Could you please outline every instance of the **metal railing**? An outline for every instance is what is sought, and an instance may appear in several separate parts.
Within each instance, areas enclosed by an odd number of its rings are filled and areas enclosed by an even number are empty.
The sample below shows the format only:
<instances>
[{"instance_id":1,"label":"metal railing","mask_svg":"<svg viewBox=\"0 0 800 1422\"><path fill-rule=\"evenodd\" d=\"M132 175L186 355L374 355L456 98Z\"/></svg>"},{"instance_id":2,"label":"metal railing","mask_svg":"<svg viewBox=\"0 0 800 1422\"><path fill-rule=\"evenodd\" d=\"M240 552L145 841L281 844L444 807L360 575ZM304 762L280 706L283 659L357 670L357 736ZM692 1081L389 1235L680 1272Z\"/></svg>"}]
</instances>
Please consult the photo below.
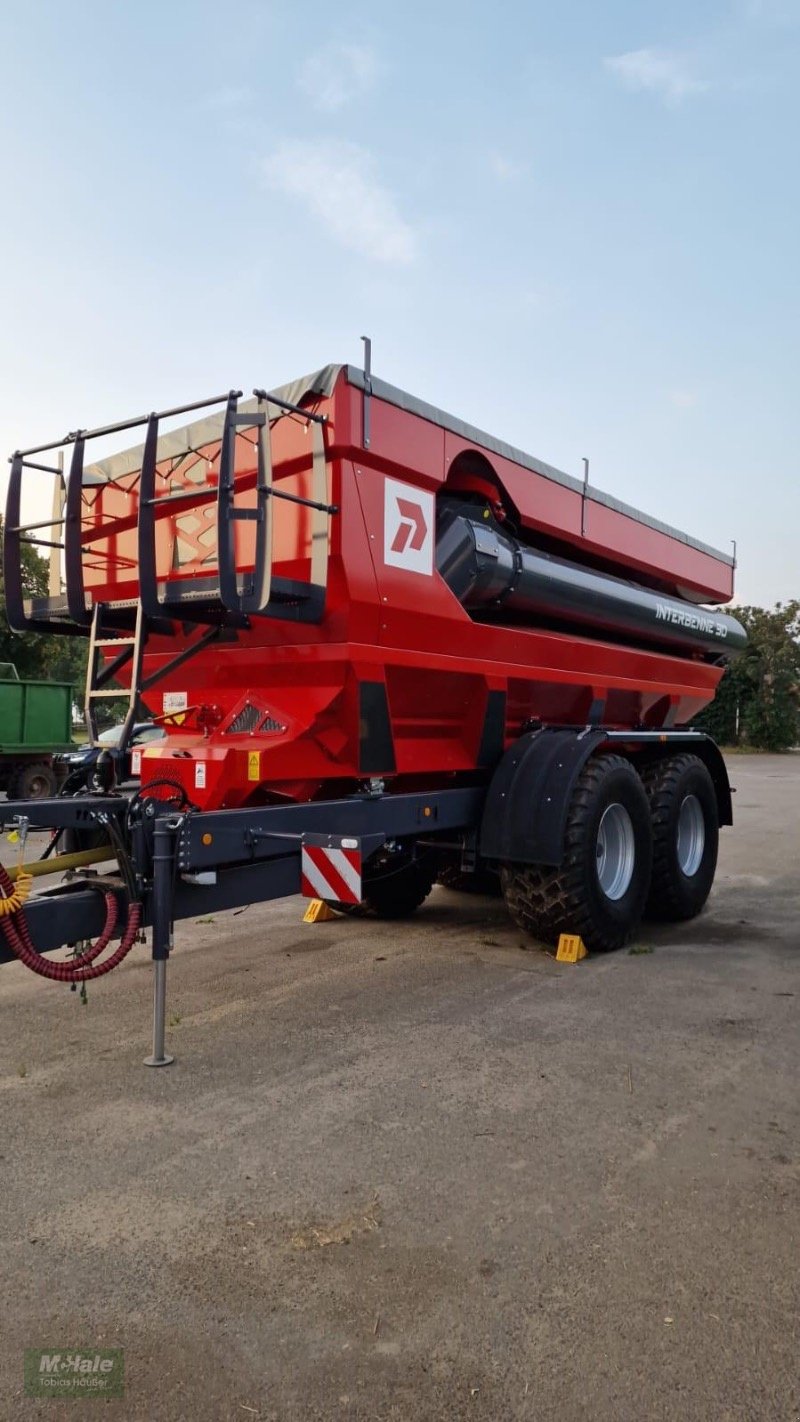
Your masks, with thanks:
<instances>
[{"instance_id":1,"label":"metal railing","mask_svg":"<svg viewBox=\"0 0 800 1422\"><path fill-rule=\"evenodd\" d=\"M15 452L11 458L4 527L4 570L6 609L9 622L14 631L90 635L93 608L87 601L84 577L84 547L91 546L83 537L84 496L87 486L84 463L86 445L93 440L219 404L230 397L219 396L88 430L75 430L59 440ZM22 496L24 476L30 471L54 475L56 480L52 518L29 523L22 523ZM47 598L37 598L26 586L23 550L26 546L50 549ZM91 545L118 530L112 520L105 531L102 527L93 533ZM57 451L57 463L45 465L31 456ZM68 480L64 481L64 451L71 446L72 450ZM51 538L36 536L44 529L50 529ZM60 591L63 559L65 595Z\"/></svg>"},{"instance_id":2,"label":"metal railing","mask_svg":"<svg viewBox=\"0 0 800 1422\"><path fill-rule=\"evenodd\" d=\"M105 554L93 551L122 530L137 527L138 583L131 597L115 601L103 593L105 625L123 630L131 626L139 600L145 617L163 626L168 618L217 625L243 626L255 615L316 622L323 616L327 586L330 519L339 509L329 502L323 416L256 388L257 410L239 411L241 390L89 430L73 431L62 440L19 451L12 455L4 531L4 556L7 615L13 630L91 635L93 603L87 592L85 573L87 556L101 563ZM157 487L162 421L216 405L225 405L220 440L218 482L160 494ZM146 426L139 480L137 514L129 520L106 516L88 535L84 525L88 488L101 489L111 482L85 469L85 450L91 440ZM196 507L216 500L216 574L194 578L159 577L157 564L158 523L183 503ZM303 421L311 432L312 498L306 498L274 486L270 427L286 415ZM301 581L276 577L273 572L274 502L277 498L312 510L309 578ZM55 479L52 518L24 523L21 516L23 480L30 471L51 474ZM237 489L236 439L246 427L256 432L255 504L244 507L238 499L246 484ZM37 597L26 585L24 547L49 549L48 597ZM236 525L247 520L255 526L253 568L244 572L236 567ZM63 450L73 448L68 478L64 478ZM49 465L31 457L58 451L56 462ZM120 563L108 557L109 568Z\"/></svg>"}]
</instances>

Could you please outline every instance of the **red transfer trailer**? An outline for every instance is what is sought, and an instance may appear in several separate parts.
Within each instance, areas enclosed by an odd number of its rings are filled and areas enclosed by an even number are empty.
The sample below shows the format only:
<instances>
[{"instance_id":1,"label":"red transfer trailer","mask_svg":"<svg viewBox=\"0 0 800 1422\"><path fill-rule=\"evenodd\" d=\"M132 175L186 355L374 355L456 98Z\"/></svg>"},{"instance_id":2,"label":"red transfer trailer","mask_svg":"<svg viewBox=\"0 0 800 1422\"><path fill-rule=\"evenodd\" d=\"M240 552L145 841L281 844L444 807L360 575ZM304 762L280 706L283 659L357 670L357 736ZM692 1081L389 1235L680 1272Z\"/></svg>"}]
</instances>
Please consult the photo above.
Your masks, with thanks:
<instances>
[{"instance_id":1,"label":"red transfer trailer","mask_svg":"<svg viewBox=\"0 0 800 1422\"><path fill-rule=\"evenodd\" d=\"M495 877L518 924L542 941L577 932L590 948L617 948L646 914L682 920L700 912L714 880L719 826L731 823L731 792L720 751L688 723L713 697L726 661L745 645L744 630L720 605L733 595L733 559L373 377L367 369L335 364L271 393L257 389L88 431L13 455L4 534L7 613L14 630L84 635L90 644L85 716L93 739L98 698L129 691L128 727L145 714L164 722L167 738L134 754L141 787L132 800L118 793L101 755L92 794L0 809L4 822L51 826L85 859L100 839L111 844L119 871L58 892L16 904L1 919L9 951L47 975L71 981L97 975L131 946L141 922L153 923L158 1030L152 1058L163 1060L164 975L174 918L302 891L380 917L402 917L422 904L438 874ZM63 592L45 599L25 596L21 552L23 544L44 545L62 562ZM125 923L113 955L58 962L43 955L98 930L110 945ZM96 443L142 426L144 439L130 449L91 460ZM32 518L28 492L50 480L53 514Z\"/></svg>"}]
</instances>

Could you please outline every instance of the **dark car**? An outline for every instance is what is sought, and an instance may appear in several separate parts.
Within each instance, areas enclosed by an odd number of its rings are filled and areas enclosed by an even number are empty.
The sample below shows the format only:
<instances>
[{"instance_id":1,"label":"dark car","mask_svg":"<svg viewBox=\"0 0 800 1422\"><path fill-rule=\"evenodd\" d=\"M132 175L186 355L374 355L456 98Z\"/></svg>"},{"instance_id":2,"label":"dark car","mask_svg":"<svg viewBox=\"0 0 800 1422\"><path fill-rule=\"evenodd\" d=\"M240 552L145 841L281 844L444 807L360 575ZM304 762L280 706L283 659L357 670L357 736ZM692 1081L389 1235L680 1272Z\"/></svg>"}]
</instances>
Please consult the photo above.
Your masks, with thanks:
<instances>
[{"instance_id":1,"label":"dark car","mask_svg":"<svg viewBox=\"0 0 800 1422\"><path fill-rule=\"evenodd\" d=\"M164 739L166 734L163 727L152 722L135 723L128 746L123 754L118 746L123 727L120 723L100 733L97 746L83 746L57 758L56 768L64 783L63 788L70 794L86 787L92 770L99 756L103 754L104 759L110 754L115 761L115 779L118 784L138 778L138 773L134 776L131 762L132 752L151 742Z\"/></svg>"}]
</instances>

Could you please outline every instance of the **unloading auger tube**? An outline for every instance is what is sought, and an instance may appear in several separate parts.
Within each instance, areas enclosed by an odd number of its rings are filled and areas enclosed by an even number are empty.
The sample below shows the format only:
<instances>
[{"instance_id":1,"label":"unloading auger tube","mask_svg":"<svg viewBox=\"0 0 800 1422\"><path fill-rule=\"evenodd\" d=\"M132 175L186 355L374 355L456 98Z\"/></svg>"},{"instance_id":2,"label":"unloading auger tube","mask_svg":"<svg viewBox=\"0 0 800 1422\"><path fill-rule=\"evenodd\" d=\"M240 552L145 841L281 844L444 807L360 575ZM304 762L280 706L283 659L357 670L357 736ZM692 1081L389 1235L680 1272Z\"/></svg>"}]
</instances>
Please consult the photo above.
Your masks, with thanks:
<instances>
[{"instance_id":1,"label":"unloading auger tube","mask_svg":"<svg viewBox=\"0 0 800 1422\"><path fill-rule=\"evenodd\" d=\"M503 610L554 620L602 632L642 637L686 652L699 651L718 659L734 657L746 647L747 633L731 614L707 609L525 546L497 523L488 508L449 500L439 505L436 558L438 571L464 607L470 612L502 615Z\"/></svg>"}]
</instances>

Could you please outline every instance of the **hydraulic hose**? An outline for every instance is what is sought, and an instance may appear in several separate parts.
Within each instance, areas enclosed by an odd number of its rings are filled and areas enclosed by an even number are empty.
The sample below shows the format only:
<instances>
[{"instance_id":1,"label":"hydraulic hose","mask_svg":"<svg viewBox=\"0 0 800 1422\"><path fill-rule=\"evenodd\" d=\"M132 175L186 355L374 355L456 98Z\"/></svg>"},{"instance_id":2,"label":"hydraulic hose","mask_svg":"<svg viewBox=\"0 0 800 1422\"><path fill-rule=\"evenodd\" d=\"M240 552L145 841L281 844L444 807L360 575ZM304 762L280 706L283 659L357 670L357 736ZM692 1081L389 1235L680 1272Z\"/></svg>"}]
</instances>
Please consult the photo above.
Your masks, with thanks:
<instances>
[{"instance_id":1,"label":"hydraulic hose","mask_svg":"<svg viewBox=\"0 0 800 1422\"><path fill-rule=\"evenodd\" d=\"M50 961L35 948L25 914L24 902L30 891L30 881L23 890L27 876L21 876L14 885L4 866L0 863L0 927L12 952L34 973L54 981L73 983L84 982L107 974L121 962L132 948L137 936L142 916L142 903L129 901L127 922L119 944L111 956L101 962L95 962L109 945L118 921L118 907L115 895L107 890L97 890L104 893L106 908L105 922L99 938L83 952L68 961Z\"/></svg>"},{"instance_id":2,"label":"hydraulic hose","mask_svg":"<svg viewBox=\"0 0 800 1422\"><path fill-rule=\"evenodd\" d=\"M0 899L0 920L10 917L19 912L30 893L33 885L33 876L28 872L21 870L15 877L14 882L3 868L3 873L6 877L10 890L4 885L5 898Z\"/></svg>"}]
</instances>

